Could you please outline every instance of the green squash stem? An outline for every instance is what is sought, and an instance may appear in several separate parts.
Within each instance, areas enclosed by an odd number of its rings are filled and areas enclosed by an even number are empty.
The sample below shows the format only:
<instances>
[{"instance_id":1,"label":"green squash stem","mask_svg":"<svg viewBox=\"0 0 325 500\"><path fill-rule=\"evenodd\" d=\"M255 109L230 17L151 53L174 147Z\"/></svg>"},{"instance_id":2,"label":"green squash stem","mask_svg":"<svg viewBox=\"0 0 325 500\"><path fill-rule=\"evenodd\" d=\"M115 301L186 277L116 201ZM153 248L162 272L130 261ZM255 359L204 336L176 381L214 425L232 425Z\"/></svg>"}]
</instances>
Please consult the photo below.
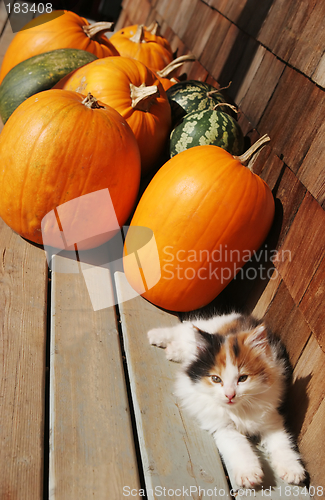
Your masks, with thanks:
<instances>
[{"instance_id":1,"label":"green squash stem","mask_svg":"<svg viewBox=\"0 0 325 500\"><path fill-rule=\"evenodd\" d=\"M207 97L211 97L213 94L221 92L223 90L225 90L229 88L232 82L230 81L228 85L224 87L207 92Z\"/></svg>"},{"instance_id":2,"label":"green squash stem","mask_svg":"<svg viewBox=\"0 0 325 500\"><path fill-rule=\"evenodd\" d=\"M238 108L237 110L236 106L232 105L229 103L219 103L212 109L215 110L219 107L224 106L228 107L234 111L234 112L238 113Z\"/></svg>"}]
</instances>

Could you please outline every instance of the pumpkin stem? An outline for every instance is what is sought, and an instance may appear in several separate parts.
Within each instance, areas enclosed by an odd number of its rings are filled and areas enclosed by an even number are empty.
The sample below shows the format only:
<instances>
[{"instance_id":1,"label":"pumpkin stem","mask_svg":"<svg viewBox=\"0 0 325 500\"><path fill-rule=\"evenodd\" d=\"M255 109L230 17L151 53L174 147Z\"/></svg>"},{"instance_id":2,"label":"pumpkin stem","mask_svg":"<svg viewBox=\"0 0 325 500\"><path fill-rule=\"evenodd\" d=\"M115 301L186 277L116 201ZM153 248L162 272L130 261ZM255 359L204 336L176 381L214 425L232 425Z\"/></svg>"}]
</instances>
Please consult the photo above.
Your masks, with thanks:
<instances>
[{"instance_id":1,"label":"pumpkin stem","mask_svg":"<svg viewBox=\"0 0 325 500\"><path fill-rule=\"evenodd\" d=\"M97 99L89 92L85 98L82 102L86 107L93 109L98 109L102 108L105 109L104 106L100 105Z\"/></svg>"},{"instance_id":2,"label":"pumpkin stem","mask_svg":"<svg viewBox=\"0 0 325 500\"><path fill-rule=\"evenodd\" d=\"M190 54L186 54L181 56L174 60L161 70L160 70L155 73L161 78L165 78L184 63L184 62L189 61L195 61L196 57L194 55Z\"/></svg>"},{"instance_id":3,"label":"pumpkin stem","mask_svg":"<svg viewBox=\"0 0 325 500\"><path fill-rule=\"evenodd\" d=\"M235 106L228 103L219 103L212 109L215 110L219 107L222 106L230 107L228 108L232 109L234 112L238 113L238 109Z\"/></svg>"},{"instance_id":4,"label":"pumpkin stem","mask_svg":"<svg viewBox=\"0 0 325 500\"><path fill-rule=\"evenodd\" d=\"M129 40L135 43L141 43L144 39L144 25L138 25L136 32Z\"/></svg>"},{"instance_id":5,"label":"pumpkin stem","mask_svg":"<svg viewBox=\"0 0 325 500\"><path fill-rule=\"evenodd\" d=\"M158 35L159 25L160 24L156 21L154 21L146 28L148 32L149 32L153 35Z\"/></svg>"},{"instance_id":6,"label":"pumpkin stem","mask_svg":"<svg viewBox=\"0 0 325 500\"><path fill-rule=\"evenodd\" d=\"M85 33L89 38L94 39L99 36L106 32L113 31L114 25L114 23L110 22L98 22L91 25L84 25L82 28Z\"/></svg>"},{"instance_id":7,"label":"pumpkin stem","mask_svg":"<svg viewBox=\"0 0 325 500\"><path fill-rule=\"evenodd\" d=\"M137 87L130 82L130 94L132 101L132 108L146 112L149 111L151 106L156 99L156 97L159 97L160 95L158 87L155 85L150 86L146 86L144 82L141 86Z\"/></svg>"},{"instance_id":8,"label":"pumpkin stem","mask_svg":"<svg viewBox=\"0 0 325 500\"><path fill-rule=\"evenodd\" d=\"M252 163L254 153L261 149L266 143L270 141L270 137L266 134L265 134L256 141L246 152L239 156L234 156L235 159L239 161L244 165L246 165L252 172L252 167L253 161ZM246 163L249 162L248 164Z\"/></svg>"},{"instance_id":9,"label":"pumpkin stem","mask_svg":"<svg viewBox=\"0 0 325 500\"><path fill-rule=\"evenodd\" d=\"M225 90L229 88L232 82L230 81L228 85L224 87L207 92L207 97L211 97L213 94L223 91L221 90Z\"/></svg>"}]
</instances>

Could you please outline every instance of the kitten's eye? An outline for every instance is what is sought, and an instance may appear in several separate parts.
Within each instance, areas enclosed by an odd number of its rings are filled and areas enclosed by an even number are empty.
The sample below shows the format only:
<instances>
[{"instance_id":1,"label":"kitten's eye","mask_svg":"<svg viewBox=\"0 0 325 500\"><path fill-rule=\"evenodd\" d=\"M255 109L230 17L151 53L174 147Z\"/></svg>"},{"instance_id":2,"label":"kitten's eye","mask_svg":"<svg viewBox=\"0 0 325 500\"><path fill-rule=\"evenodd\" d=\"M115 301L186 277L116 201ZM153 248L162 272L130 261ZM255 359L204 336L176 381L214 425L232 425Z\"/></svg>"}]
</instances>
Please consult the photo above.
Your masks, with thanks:
<instances>
[{"instance_id":1,"label":"kitten's eye","mask_svg":"<svg viewBox=\"0 0 325 500\"><path fill-rule=\"evenodd\" d=\"M241 382L245 382L247 380L248 376L249 375L241 375L238 379L239 384Z\"/></svg>"},{"instance_id":2,"label":"kitten's eye","mask_svg":"<svg viewBox=\"0 0 325 500\"><path fill-rule=\"evenodd\" d=\"M222 382L221 378L215 375L212 375L211 378L212 382L216 383L220 383Z\"/></svg>"}]
</instances>

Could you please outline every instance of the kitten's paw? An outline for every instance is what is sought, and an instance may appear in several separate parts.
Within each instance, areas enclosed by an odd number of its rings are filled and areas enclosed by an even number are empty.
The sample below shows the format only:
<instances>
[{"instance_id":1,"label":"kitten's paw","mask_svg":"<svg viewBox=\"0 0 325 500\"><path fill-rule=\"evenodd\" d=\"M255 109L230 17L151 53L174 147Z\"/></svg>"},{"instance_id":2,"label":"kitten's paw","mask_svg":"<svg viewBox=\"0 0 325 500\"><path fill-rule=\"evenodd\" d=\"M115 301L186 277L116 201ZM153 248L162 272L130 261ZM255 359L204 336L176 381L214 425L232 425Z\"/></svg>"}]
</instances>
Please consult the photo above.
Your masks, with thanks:
<instances>
[{"instance_id":1,"label":"kitten's paw","mask_svg":"<svg viewBox=\"0 0 325 500\"><path fill-rule=\"evenodd\" d=\"M184 344L178 341L172 341L167 345L166 350L166 356L168 360L176 362L182 362L184 359Z\"/></svg>"},{"instance_id":2,"label":"kitten's paw","mask_svg":"<svg viewBox=\"0 0 325 500\"><path fill-rule=\"evenodd\" d=\"M147 335L149 340L150 345L156 345L156 346L165 348L167 346L168 340L168 336L165 328L156 328L148 331Z\"/></svg>"},{"instance_id":3,"label":"kitten's paw","mask_svg":"<svg viewBox=\"0 0 325 500\"><path fill-rule=\"evenodd\" d=\"M263 472L260 466L258 464L253 466L248 467L243 465L241 468L237 468L234 472L234 479L237 485L241 488L251 488L261 483L263 479Z\"/></svg>"},{"instance_id":4,"label":"kitten's paw","mask_svg":"<svg viewBox=\"0 0 325 500\"><path fill-rule=\"evenodd\" d=\"M293 461L291 462L283 462L285 463L278 462L274 464L274 468L279 477L285 481L290 484L298 484L302 482L305 478L305 471L303 465L298 461Z\"/></svg>"}]
</instances>

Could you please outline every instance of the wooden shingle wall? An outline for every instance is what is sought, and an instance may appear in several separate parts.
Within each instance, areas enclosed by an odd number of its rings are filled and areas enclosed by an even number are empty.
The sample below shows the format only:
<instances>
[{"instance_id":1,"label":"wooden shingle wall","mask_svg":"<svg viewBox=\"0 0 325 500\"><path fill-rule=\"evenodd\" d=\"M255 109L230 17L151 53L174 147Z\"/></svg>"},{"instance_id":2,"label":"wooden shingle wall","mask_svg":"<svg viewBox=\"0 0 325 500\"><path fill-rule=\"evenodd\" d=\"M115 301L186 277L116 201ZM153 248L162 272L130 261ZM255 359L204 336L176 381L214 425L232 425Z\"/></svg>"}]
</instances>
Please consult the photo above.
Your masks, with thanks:
<instances>
[{"instance_id":1,"label":"wooden shingle wall","mask_svg":"<svg viewBox=\"0 0 325 500\"><path fill-rule=\"evenodd\" d=\"M288 400L291 412L290 424L298 438L299 444L310 474L312 485L325 488L324 466L325 462L325 331L324 327L325 309L325 123L325 32L324 28L325 4L323 0L215 0L124 0L123 7L116 29L132 24L141 23L148 25L155 19L159 22L162 34L169 40L174 51L179 55L190 52L196 56L197 62L184 65L180 73L187 72L187 77L209 82L217 86L225 86L231 81L228 95L240 109L239 121L245 134L253 141L260 135L267 133L271 138L270 145L263 149L254 166L256 172L263 177L272 189L276 199L276 219L267 243L269 249L276 249L278 254L268 271L268 277L237 286L237 292L242 289L246 307L260 316L265 315L270 326L285 340L294 368L294 385Z\"/></svg>"}]
</instances>

